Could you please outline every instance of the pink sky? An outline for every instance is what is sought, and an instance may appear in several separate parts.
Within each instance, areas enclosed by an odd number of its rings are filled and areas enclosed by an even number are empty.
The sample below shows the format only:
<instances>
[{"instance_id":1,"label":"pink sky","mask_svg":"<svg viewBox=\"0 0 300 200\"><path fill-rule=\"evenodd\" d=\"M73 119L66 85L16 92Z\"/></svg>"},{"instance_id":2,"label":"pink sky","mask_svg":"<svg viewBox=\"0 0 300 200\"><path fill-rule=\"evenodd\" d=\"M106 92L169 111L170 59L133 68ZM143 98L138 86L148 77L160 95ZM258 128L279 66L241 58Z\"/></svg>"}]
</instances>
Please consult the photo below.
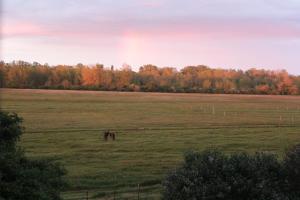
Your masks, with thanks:
<instances>
[{"instance_id":1,"label":"pink sky","mask_svg":"<svg viewBox=\"0 0 300 200\"><path fill-rule=\"evenodd\" d=\"M46 0L42 1L30 0L4 0L2 19L1 58L7 62L14 60L36 61L41 63L58 64L76 64L80 62L87 64L102 63L107 66L113 65L120 66L125 62L135 69L144 64L155 64L159 66L171 66L179 68L189 65L204 64L213 67L245 69L253 67L271 69L286 69L291 73L300 75L300 62L298 58L300 50L300 2L295 0L255 0L251 1L219 0L206 1L202 0L189 0L185 1L173 0L147 0L143 1L133 0L114 1L104 0L92 0L88 1L72 0Z\"/></svg>"}]
</instances>

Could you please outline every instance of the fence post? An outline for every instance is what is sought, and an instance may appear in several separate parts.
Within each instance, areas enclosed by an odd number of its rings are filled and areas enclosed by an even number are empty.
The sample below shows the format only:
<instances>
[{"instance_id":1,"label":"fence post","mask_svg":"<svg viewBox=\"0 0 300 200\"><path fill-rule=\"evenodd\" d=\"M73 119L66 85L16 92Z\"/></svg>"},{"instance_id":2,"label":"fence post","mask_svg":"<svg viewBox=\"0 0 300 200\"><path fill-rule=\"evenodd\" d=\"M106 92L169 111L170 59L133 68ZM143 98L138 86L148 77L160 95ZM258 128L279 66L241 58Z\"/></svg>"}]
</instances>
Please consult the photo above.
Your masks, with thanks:
<instances>
[{"instance_id":1,"label":"fence post","mask_svg":"<svg viewBox=\"0 0 300 200\"><path fill-rule=\"evenodd\" d=\"M140 199L140 184L138 184L138 200Z\"/></svg>"},{"instance_id":2,"label":"fence post","mask_svg":"<svg viewBox=\"0 0 300 200\"><path fill-rule=\"evenodd\" d=\"M89 195L87 190L86 192L86 200L90 199L89 198Z\"/></svg>"},{"instance_id":3,"label":"fence post","mask_svg":"<svg viewBox=\"0 0 300 200\"><path fill-rule=\"evenodd\" d=\"M280 115L279 121L279 125L282 125L282 116Z\"/></svg>"}]
</instances>

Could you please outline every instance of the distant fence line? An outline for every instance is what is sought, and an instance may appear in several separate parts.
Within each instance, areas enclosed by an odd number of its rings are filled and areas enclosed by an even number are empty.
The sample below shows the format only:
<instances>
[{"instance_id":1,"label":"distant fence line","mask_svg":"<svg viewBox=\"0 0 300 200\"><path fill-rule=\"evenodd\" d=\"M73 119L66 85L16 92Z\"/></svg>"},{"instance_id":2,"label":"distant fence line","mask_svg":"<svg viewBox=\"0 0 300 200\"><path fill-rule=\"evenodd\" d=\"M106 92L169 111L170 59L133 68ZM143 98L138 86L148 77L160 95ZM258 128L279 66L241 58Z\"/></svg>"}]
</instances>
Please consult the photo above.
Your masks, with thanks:
<instances>
[{"instance_id":1,"label":"distant fence line","mask_svg":"<svg viewBox=\"0 0 300 200\"><path fill-rule=\"evenodd\" d=\"M149 187L143 187L139 184L137 184L135 188L127 191L113 190L109 192L105 193L106 192L98 192L98 193L93 190L88 190L76 191L72 192L74 197L66 197L61 199L66 200L88 200L105 199L116 200L127 199L129 198L135 200L145 200L149 198L151 198L149 194L150 192L152 195L152 190L148 191ZM122 194L130 194L130 196L124 197L122 197ZM159 186L161 187L160 183Z\"/></svg>"},{"instance_id":2,"label":"distant fence line","mask_svg":"<svg viewBox=\"0 0 300 200\"><path fill-rule=\"evenodd\" d=\"M300 127L300 124L283 124L277 123L279 124L262 124L242 125L226 125L220 126L212 124L209 125L211 126L201 127L178 127L158 128L124 128L120 129L112 128L90 129L70 129L54 130L50 130L30 131L24 131L27 133L42 133L69 132L82 132L87 131L85 132L96 131L103 131L108 130L121 132L134 131L158 131L179 130L198 130L207 129L209 130L214 129L235 128L276 128L281 127L285 128L294 127Z\"/></svg>"}]
</instances>

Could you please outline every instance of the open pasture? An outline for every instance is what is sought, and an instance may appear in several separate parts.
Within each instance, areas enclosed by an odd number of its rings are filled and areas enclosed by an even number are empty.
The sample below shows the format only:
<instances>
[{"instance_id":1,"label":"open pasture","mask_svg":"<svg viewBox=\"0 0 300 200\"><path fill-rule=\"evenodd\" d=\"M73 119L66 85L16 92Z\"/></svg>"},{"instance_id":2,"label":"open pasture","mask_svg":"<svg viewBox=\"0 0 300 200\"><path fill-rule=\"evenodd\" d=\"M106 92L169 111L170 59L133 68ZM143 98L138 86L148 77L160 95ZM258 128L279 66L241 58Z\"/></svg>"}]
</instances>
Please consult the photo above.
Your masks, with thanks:
<instances>
[{"instance_id":1,"label":"open pasture","mask_svg":"<svg viewBox=\"0 0 300 200\"><path fill-rule=\"evenodd\" d=\"M16 112L24 119L25 133L22 138L21 143L30 157L46 157L55 159L63 163L68 171L67 177L70 183L69 191L65 193L66 198L76 196L76 191L90 190L92 196L104 196L115 191L124 198L136 189L137 184L141 184L141 195L154 199L158 198L161 188L160 184L166 172L176 166L182 159L183 153L189 150L201 150L207 148L218 148L226 152L241 151L253 152L258 151L267 151L281 155L288 146L300 142L300 96L272 96L228 95L152 93L95 92L91 91L35 90L2 89L0 93L1 97L1 108L7 111ZM117 132L116 141L103 141L103 130L113 130Z\"/></svg>"}]
</instances>

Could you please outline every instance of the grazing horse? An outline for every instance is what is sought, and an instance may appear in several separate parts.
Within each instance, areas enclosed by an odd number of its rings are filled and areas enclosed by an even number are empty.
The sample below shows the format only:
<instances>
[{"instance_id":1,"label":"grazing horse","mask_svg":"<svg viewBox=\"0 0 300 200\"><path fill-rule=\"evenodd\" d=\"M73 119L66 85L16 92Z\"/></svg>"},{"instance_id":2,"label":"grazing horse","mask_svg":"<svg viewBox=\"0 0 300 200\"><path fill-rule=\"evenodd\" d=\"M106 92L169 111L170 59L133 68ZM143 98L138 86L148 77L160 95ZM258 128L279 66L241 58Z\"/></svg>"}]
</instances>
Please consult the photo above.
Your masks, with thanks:
<instances>
[{"instance_id":1,"label":"grazing horse","mask_svg":"<svg viewBox=\"0 0 300 200\"><path fill-rule=\"evenodd\" d=\"M114 141L116 138L116 133L114 132L112 132L108 130L109 131L105 131L104 134L104 140L106 141L110 138Z\"/></svg>"}]
</instances>

